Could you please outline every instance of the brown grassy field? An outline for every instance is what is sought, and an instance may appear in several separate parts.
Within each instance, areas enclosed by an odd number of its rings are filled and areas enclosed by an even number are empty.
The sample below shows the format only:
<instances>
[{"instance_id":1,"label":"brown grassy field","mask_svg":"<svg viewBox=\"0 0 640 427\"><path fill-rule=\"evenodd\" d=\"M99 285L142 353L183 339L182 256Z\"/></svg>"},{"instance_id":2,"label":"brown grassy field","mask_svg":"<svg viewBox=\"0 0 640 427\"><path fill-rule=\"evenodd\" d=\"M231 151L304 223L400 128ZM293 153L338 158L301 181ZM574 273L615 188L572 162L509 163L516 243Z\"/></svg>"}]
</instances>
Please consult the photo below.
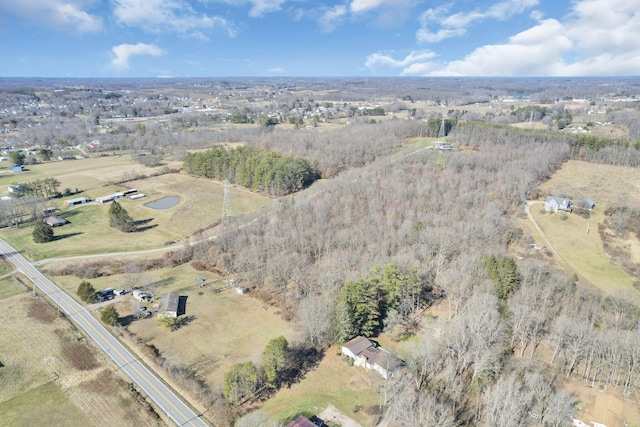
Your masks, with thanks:
<instances>
[{"instance_id":1,"label":"brown grassy field","mask_svg":"<svg viewBox=\"0 0 640 427\"><path fill-rule=\"evenodd\" d=\"M113 373L105 358L86 342L81 334L65 320L58 317L57 312L41 300L22 292L22 294L0 300L0 360L4 366L0 370L0 423L13 426L53 425L68 426L146 426L163 425L160 421L132 398L125 381Z\"/></svg>"},{"instance_id":2,"label":"brown grassy field","mask_svg":"<svg viewBox=\"0 0 640 427\"><path fill-rule=\"evenodd\" d=\"M540 188L548 194L559 195L564 194L571 197L576 201L583 197L590 197L598 206L605 207L618 204L622 202L640 205L640 168L605 165L574 160L570 160L546 182Z\"/></svg>"},{"instance_id":3,"label":"brown grassy field","mask_svg":"<svg viewBox=\"0 0 640 427\"><path fill-rule=\"evenodd\" d=\"M190 236L200 229L219 220L222 212L223 186L217 182L181 174L167 174L129 182L129 186L135 188L147 197L138 200L120 199L119 203L126 209L134 220L139 222L138 231L133 233L124 233L109 227L108 212L110 204L91 204L62 209L61 215L71 223L55 229L56 240L45 244L34 244L32 237L32 228L28 226L17 229L6 229L2 231L4 237L18 248L25 249L25 254L34 260L83 254L141 250L160 247L167 242L174 242ZM271 203L271 199L234 186L230 190L233 213L238 214L253 211L266 204ZM164 210L155 210L144 206L144 204L167 196L177 196L181 200L177 206ZM113 186L103 186L88 193L90 197L109 194L119 189Z\"/></svg>"},{"instance_id":4,"label":"brown grassy field","mask_svg":"<svg viewBox=\"0 0 640 427\"><path fill-rule=\"evenodd\" d=\"M188 324L176 331L169 331L156 324L156 317L133 321L127 327L142 340L157 347L172 364L190 367L214 390L221 387L224 374L228 371L232 364L250 360L259 361L264 347L269 340L281 335L290 337L294 334L290 327L272 307L267 307L259 300L248 295L240 295L232 288L228 288L220 277L210 273L197 271L188 265L177 266L139 274L139 281L150 282L157 299L147 305L150 311L164 293L174 291L187 298L185 315L194 317ZM112 300L122 319L127 323L131 320L135 299L128 294ZM89 280L96 289L123 287L127 279L123 274ZM74 295L80 280L74 277L65 276L54 278L68 293ZM201 288L196 280L199 276L206 279L206 286Z\"/></svg>"},{"instance_id":5,"label":"brown grassy field","mask_svg":"<svg viewBox=\"0 0 640 427\"><path fill-rule=\"evenodd\" d=\"M83 159L63 161L54 161L33 165L25 165L26 171L18 174L4 173L0 174L0 187L5 191L8 184L27 182L50 177L54 177L61 183L60 192L69 187L74 192L76 188L82 191L87 191L107 185L112 182L116 182L128 177L138 176L142 174L149 175L154 174L164 167L181 167L181 162L170 162L162 166L151 168L142 165L132 160L130 154L119 154L101 157L88 157Z\"/></svg>"}]
</instances>

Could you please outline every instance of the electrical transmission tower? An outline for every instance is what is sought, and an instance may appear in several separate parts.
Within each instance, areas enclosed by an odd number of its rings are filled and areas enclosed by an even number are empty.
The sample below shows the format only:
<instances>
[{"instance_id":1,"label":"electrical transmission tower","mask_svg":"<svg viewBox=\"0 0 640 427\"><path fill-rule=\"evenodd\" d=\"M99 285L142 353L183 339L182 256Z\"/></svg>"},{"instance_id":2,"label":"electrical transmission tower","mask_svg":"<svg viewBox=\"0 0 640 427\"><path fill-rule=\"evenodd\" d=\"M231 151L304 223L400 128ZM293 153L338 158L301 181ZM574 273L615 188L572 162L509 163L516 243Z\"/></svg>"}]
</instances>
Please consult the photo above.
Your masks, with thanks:
<instances>
[{"instance_id":1,"label":"electrical transmission tower","mask_svg":"<svg viewBox=\"0 0 640 427\"><path fill-rule=\"evenodd\" d=\"M224 191L223 204L221 222L223 223L227 222L232 215L232 211L229 181L225 179L224 184Z\"/></svg>"},{"instance_id":2,"label":"electrical transmission tower","mask_svg":"<svg viewBox=\"0 0 640 427\"><path fill-rule=\"evenodd\" d=\"M445 123L445 117L443 113L441 125L439 130L438 139L441 139L445 137L446 136L445 129L446 124Z\"/></svg>"}]
</instances>

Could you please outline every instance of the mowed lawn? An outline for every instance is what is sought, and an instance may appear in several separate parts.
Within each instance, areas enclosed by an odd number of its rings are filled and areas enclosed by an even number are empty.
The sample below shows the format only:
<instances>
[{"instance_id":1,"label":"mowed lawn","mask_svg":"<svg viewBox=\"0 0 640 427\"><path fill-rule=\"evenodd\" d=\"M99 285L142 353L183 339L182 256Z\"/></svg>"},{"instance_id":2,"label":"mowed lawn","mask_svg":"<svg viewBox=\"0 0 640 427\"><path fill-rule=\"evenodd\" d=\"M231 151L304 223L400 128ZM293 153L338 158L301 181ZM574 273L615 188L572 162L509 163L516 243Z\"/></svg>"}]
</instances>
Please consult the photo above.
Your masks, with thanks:
<instances>
[{"instance_id":1,"label":"mowed lawn","mask_svg":"<svg viewBox=\"0 0 640 427\"><path fill-rule=\"evenodd\" d=\"M348 417L352 418L364 426L373 426L371 417L364 412L364 408L380 404L380 396L375 390L375 385L379 385L383 379L376 374L356 366L351 366L338 355L338 350L335 346L328 349L317 368L307 373L304 379L288 388L283 388L263 405L262 410L276 420L286 423L298 415L302 414L308 417L318 414L332 404Z\"/></svg>"},{"instance_id":2,"label":"mowed lawn","mask_svg":"<svg viewBox=\"0 0 640 427\"><path fill-rule=\"evenodd\" d=\"M588 220L574 214L569 214L567 220L561 220L561 214L541 214L542 204L531 205L531 212L537 220L562 257L577 271L596 286L607 292L614 292L618 290L634 290L631 277L614 264L604 250L602 241L598 232L598 224L603 220L604 212L608 206L618 206L622 204L633 206L640 204L640 168L605 165L573 160L569 160L546 182L541 187L544 193L561 196L569 196L576 204L582 197L588 197L595 201L596 207Z\"/></svg>"},{"instance_id":3,"label":"mowed lawn","mask_svg":"<svg viewBox=\"0 0 640 427\"><path fill-rule=\"evenodd\" d=\"M597 227L598 222L602 221L604 208L597 206L589 219L585 219L576 214L568 214L566 220L562 220L562 213L541 213L540 209L543 204L531 206L532 214L544 231L560 255L564 259L577 271L595 286L606 292L610 293L622 290L630 290L635 292L633 285L633 279L611 261L605 252Z\"/></svg>"},{"instance_id":4,"label":"mowed lawn","mask_svg":"<svg viewBox=\"0 0 640 427\"><path fill-rule=\"evenodd\" d=\"M135 188L147 197L141 199L131 200L124 198L118 201L138 224L138 232L124 233L110 227L108 215L110 204L100 204L94 203L61 209L59 214L71 223L54 229L56 238L53 242L38 244L33 242L31 225L16 229L4 229L0 234L31 259L35 260L84 254L143 250L161 247L169 242L176 242L219 220L221 216L224 192L223 185L217 182L181 174L167 174L129 182L129 186ZM231 187L230 192L231 204L235 215L253 211L264 205L271 203L271 199L237 187ZM179 203L173 207L162 211L145 207L146 203L169 196L179 197ZM104 186L87 193L91 197L110 194L123 189L113 186Z\"/></svg>"},{"instance_id":5,"label":"mowed lawn","mask_svg":"<svg viewBox=\"0 0 640 427\"><path fill-rule=\"evenodd\" d=\"M165 293L173 291L186 298L186 316L194 316L190 322L176 331L170 331L158 325L156 317L132 321L128 326L129 330L146 342L155 346L175 365L191 367L213 390L222 388L224 375L234 363L250 361L260 362L262 352L268 341L282 335L290 339L293 334L290 324L283 320L273 307L268 307L259 300L248 295L239 295L233 287L227 287L223 279L211 273L196 271L189 264L137 274L138 287L147 282L157 297L145 306L151 311ZM125 283L132 278L125 275L116 275L88 280L97 289L126 287ZM117 297L109 303L114 304L123 320L130 321L136 301L130 294ZM81 279L66 276L54 278L68 293L74 295ZM202 288L197 281L200 277L207 280Z\"/></svg>"}]
</instances>

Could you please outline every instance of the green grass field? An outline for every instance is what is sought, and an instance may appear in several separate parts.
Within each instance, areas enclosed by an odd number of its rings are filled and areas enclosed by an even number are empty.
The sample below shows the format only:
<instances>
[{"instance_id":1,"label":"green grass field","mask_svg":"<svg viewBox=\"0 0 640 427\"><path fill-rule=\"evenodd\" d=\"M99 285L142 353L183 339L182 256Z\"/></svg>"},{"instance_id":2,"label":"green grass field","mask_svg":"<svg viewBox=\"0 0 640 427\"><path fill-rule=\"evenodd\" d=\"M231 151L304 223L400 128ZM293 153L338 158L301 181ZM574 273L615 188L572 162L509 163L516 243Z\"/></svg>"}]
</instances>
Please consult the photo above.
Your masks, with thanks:
<instances>
[{"instance_id":1,"label":"green grass field","mask_svg":"<svg viewBox=\"0 0 640 427\"><path fill-rule=\"evenodd\" d=\"M0 280L0 299L6 298L25 292L25 289L18 285L13 278L9 277Z\"/></svg>"},{"instance_id":2,"label":"green grass field","mask_svg":"<svg viewBox=\"0 0 640 427\"><path fill-rule=\"evenodd\" d=\"M301 382L280 390L262 406L262 410L274 419L285 423L301 414L309 417L317 414L332 404L348 417L352 418L364 426L372 426L372 420L363 410L353 411L357 406L366 407L379 404L380 398L373 386L383 378L360 367L350 366L337 355L336 347L330 347L316 370L310 371Z\"/></svg>"},{"instance_id":3,"label":"green grass field","mask_svg":"<svg viewBox=\"0 0 640 427\"><path fill-rule=\"evenodd\" d=\"M92 424L88 418L77 408L73 404L62 390L53 382L49 382L26 392L0 404L0 424L8 426L21 426L28 427L40 425L66 427L84 427Z\"/></svg>"},{"instance_id":4,"label":"green grass field","mask_svg":"<svg viewBox=\"0 0 640 427\"><path fill-rule=\"evenodd\" d=\"M604 208L596 208L588 220L574 214L567 215L568 219L562 220L562 213L549 214L540 214L540 205L533 205L532 214L543 229L560 255L564 259L576 270L589 281L604 291L610 293L620 290L628 290L635 291L632 278L611 261L605 252L597 228L597 224L602 221ZM590 231L587 235L587 227Z\"/></svg>"},{"instance_id":5,"label":"green grass field","mask_svg":"<svg viewBox=\"0 0 640 427\"><path fill-rule=\"evenodd\" d=\"M139 222L138 231L133 233L124 233L109 227L108 212L110 204L91 204L62 209L60 215L71 223L54 229L56 238L53 242L38 244L33 242L32 227L28 225L17 229L6 229L1 232L2 236L32 260L97 253L144 250L163 246L167 242L175 242L188 237L202 228L217 221L221 217L223 200L223 185L217 182L181 174L168 174L129 182L130 186L147 196L137 200L122 199L118 202L126 209L134 220ZM230 192L233 212L236 215L257 210L262 206L271 203L271 199L238 187L232 187ZM155 210L144 206L144 204L168 196L176 196L180 198L179 205L165 210ZM110 194L118 190L116 186L104 186L86 193L91 197Z\"/></svg>"}]
</instances>

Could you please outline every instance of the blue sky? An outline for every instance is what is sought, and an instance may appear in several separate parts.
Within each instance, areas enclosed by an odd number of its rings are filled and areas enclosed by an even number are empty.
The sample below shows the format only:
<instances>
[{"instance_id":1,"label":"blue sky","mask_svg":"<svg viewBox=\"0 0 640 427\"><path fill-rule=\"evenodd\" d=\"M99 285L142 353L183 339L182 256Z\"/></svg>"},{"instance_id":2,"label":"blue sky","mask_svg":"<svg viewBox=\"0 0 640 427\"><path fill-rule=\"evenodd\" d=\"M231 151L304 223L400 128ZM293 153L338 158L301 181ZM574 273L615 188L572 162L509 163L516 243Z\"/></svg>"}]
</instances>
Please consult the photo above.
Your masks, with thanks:
<instances>
[{"instance_id":1,"label":"blue sky","mask_svg":"<svg viewBox=\"0 0 640 427\"><path fill-rule=\"evenodd\" d=\"M359 76L626 76L640 75L640 0L504 0L500 1L448 0L353 0L331 1L292 0L0 0L0 77L126 77Z\"/></svg>"}]
</instances>

